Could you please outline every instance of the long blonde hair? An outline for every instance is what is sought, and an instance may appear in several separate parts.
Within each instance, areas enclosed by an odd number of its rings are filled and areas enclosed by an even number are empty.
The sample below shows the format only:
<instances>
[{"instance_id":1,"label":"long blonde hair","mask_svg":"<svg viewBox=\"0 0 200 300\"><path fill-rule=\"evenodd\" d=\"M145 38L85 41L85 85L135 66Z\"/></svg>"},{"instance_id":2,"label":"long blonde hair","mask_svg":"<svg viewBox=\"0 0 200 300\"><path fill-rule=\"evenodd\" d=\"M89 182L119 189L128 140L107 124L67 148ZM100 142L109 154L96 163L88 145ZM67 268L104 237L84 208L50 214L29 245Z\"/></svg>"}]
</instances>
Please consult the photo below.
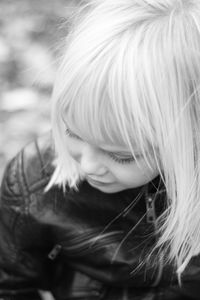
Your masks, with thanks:
<instances>
[{"instance_id":1,"label":"long blonde hair","mask_svg":"<svg viewBox=\"0 0 200 300\"><path fill-rule=\"evenodd\" d=\"M192 257L200 252L200 99L199 85L200 81L200 1L192 0L94 0L85 3L84 7L78 13L76 18L77 24L72 26L71 31L67 38L61 65L58 73L53 95L52 117L54 138L57 155L56 168L49 185L58 184L65 186L76 187L78 183L84 176L75 161L68 155L65 140L65 123L69 124L78 130L78 133L88 141L90 137L94 142L100 139L114 142L123 141L134 155L133 141L138 144L147 163L151 168L152 155L157 164L160 173L165 183L168 196L168 207L162 219L161 236L157 247L169 246L169 260L176 262L179 274L181 274Z\"/></svg>"}]
</instances>

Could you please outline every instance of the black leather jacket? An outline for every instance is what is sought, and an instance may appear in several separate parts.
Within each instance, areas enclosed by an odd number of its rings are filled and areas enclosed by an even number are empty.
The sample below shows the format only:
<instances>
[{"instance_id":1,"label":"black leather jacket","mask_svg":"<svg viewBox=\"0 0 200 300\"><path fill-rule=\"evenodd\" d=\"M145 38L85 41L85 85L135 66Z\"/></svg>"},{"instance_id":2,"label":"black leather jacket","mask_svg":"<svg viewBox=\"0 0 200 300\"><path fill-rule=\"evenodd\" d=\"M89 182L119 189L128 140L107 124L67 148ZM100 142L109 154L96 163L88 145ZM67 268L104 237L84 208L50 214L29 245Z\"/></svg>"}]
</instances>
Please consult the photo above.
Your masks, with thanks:
<instances>
[{"instance_id":1,"label":"black leather jacket","mask_svg":"<svg viewBox=\"0 0 200 300\"><path fill-rule=\"evenodd\" d=\"M84 181L80 186L79 191L68 190L64 193L61 188L56 186L45 193L44 189L48 182L53 171L52 163L54 155L50 133L28 145L8 164L1 187L0 226L0 299L13 300L31 300L41 299L37 290L50 290L57 300L77 299L88 300L100 299L105 300L166 299L200 299L200 260L197 256L192 260L183 275L181 289L179 286L171 265L166 265L163 256L154 254L149 260L147 256L157 239L156 224L156 217L162 213L165 208L165 192L161 187L159 193L155 194L159 178L145 186L113 194L105 194L93 188Z\"/></svg>"}]
</instances>

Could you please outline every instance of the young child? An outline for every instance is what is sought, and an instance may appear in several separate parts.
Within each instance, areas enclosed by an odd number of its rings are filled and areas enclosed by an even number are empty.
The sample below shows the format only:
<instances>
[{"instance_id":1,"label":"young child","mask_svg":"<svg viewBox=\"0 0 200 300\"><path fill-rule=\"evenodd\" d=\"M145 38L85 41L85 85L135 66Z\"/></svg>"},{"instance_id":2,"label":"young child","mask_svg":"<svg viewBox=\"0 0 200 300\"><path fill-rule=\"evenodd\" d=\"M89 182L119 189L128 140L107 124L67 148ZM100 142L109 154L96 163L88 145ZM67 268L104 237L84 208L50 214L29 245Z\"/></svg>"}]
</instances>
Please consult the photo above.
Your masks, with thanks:
<instances>
[{"instance_id":1,"label":"young child","mask_svg":"<svg viewBox=\"0 0 200 300\"><path fill-rule=\"evenodd\" d=\"M146 299L200 299L200 97L200 0L91 0L82 7L74 21L67 39L52 98L52 134L40 138L26 147L10 162L5 173L1 190L0 229L0 298L5 299L39 299L39 290L49 290L56 299L103 299L107 300Z\"/></svg>"}]
</instances>

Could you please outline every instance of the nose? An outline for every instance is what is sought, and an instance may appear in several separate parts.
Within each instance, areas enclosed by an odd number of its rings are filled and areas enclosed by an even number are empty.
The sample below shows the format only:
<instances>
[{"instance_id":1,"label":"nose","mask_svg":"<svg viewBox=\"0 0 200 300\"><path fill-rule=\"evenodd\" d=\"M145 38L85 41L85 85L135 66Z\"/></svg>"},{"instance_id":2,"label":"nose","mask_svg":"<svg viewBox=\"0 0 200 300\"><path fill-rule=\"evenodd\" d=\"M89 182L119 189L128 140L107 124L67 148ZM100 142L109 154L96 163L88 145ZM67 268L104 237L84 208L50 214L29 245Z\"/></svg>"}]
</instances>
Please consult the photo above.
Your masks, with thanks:
<instances>
[{"instance_id":1,"label":"nose","mask_svg":"<svg viewBox=\"0 0 200 300\"><path fill-rule=\"evenodd\" d=\"M103 163L101 156L101 153L99 149L89 144L85 144L84 149L83 147L80 159L80 165L83 172L87 175L92 175L101 176L105 174L107 170Z\"/></svg>"}]
</instances>

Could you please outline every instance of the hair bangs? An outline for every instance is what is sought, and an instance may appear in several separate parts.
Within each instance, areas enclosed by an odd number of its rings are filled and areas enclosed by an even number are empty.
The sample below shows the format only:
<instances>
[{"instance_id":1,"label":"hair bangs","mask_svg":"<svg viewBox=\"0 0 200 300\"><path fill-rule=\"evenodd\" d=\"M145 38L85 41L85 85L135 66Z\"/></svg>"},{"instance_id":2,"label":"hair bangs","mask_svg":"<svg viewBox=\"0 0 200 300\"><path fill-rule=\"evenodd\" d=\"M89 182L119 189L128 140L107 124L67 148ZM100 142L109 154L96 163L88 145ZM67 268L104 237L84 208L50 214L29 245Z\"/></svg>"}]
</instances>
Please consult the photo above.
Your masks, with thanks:
<instances>
[{"instance_id":1,"label":"hair bangs","mask_svg":"<svg viewBox=\"0 0 200 300\"><path fill-rule=\"evenodd\" d=\"M150 166L152 159L153 138L151 120L151 115L144 108L144 103L147 103L148 87L146 92L142 94L138 87L138 75L140 67L136 58L138 53L132 53L128 52L130 40L130 34L123 34L125 35L115 42L121 42L121 46L117 53L113 50L112 54L96 57L94 61L84 67L84 72L80 70L70 83L70 89L66 90L64 97L63 106L61 106L61 111L65 124L77 135L84 140L95 145L107 144L124 146L128 149L135 155L135 149L142 152ZM133 68L126 68L131 63ZM126 74L128 69L130 69L130 74ZM145 98L141 102L141 97Z\"/></svg>"}]
</instances>

